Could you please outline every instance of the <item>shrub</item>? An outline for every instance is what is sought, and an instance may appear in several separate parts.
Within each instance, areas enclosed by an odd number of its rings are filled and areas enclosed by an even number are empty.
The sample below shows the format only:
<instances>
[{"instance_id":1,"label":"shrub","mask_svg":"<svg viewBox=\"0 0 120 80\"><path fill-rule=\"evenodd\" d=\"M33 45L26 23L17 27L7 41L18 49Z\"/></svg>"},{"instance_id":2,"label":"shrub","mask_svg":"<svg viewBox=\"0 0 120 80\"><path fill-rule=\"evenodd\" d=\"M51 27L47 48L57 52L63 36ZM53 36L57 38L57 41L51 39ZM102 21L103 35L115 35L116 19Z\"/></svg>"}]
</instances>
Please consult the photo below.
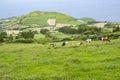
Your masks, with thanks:
<instances>
[{"instance_id":1,"label":"shrub","mask_svg":"<svg viewBox=\"0 0 120 80\"><path fill-rule=\"evenodd\" d=\"M38 38L40 39L35 39L35 42L42 44L45 44L51 41L51 38Z\"/></svg>"},{"instance_id":2,"label":"shrub","mask_svg":"<svg viewBox=\"0 0 120 80\"><path fill-rule=\"evenodd\" d=\"M30 30L28 31L21 32L21 37L26 38L24 39L34 38L34 32Z\"/></svg>"},{"instance_id":3,"label":"shrub","mask_svg":"<svg viewBox=\"0 0 120 80\"><path fill-rule=\"evenodd\" d=\"M78 33L77 29L74 29L70 27L64 26L66 27L62 27L58 29L58 31L66 34L77 34Z\"/></svg>"},{"instance_id":4,"label":"shrub","mask_svg":"<svg viewBox=\"0 0 120 80\"><path fill-rule=\"evenodd\" d=\"M40 33L45 34L49 32L49 30L47 29L42 29L41 28Z\"/></svg>"},{"instance_id":5,"label":"shrub","mask_svg":"<svg viewBox=\"0 0 120 80\"><path fill-rule=\"evenodd\" d=\"M14 36L11 34L10 34L7 39L9 41L7 42L12 42L14 40Z\"/></svg>"},{"instance_id":6,"label":"shrub","mask_svg":"<svg viewBox=\"0 0 120 80\"><path fill-rule=\"evenodd\" d=\"M63 38L62 41L69 41L73 39L70 38Z\"/></svg>"},{"instance_id":7,"label":"shrub","mask_svg":"<svg viewBox=\"0 0 120 80\"><path fill-rule=\"evenodd\" d=\"M4 42L7 38L7 33L5 32L0 32L0 42Z\"/></svg>"},{"instance_id":8,"label":"shrub","mask_svg":"<svg viewBox=\"0 0 120 80\"><path fill-rule=\"evenodd\" d=\"M25 39L22 38L15 40L15 42L24 43L33 43L34 41L35 40L28 38L30 39Z\"/></svg>"},{"instance_id":9,"label":"shrub","mask_svg":"<svg viewBox=\"0 0 120 80\"><path fill-rule=\"evenodd\" d=\"M109 34L108 37L112 39L116 39L120 37L120 34Z\"/></svg>"}]
</instances>

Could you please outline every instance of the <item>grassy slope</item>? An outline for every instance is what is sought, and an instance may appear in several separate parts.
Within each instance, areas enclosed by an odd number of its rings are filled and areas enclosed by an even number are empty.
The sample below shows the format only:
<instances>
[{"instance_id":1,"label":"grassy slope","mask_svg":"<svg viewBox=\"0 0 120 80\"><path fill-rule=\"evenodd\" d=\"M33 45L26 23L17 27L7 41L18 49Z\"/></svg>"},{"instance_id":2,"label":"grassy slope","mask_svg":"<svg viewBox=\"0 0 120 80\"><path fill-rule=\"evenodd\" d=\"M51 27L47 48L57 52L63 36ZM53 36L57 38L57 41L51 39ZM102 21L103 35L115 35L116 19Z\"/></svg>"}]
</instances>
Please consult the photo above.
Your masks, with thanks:
<instances>
[{"instance_id":1,"label":"grassy slope","mask_svg":"<svg viewBox=\"0 0 120 80\"><path fill-rule=\"evenodd\" d=\"M70 47L70 45L63 47L61 46L61 42L57 43L57 45L58 47L54 49L54 48L48 46L49 44L44 45L38 44L9 44L1 45L0 48L0 80L19 80L17 79L24 80L120 80L120 63L119 65L120 57L120 53L119 55L120 49L120 40L113 40L111 43L96 41L89 43L84 42L84 44L80 46L76 46L78 42L70 42L75 44L74 45Z\"/></svg>"},{"instance_id":2,"label":"grassy slope","mask_svg":"<svg viewBox=\"0 0 120 80\"><path fill-rule=\"evenodd\" d=\"M91 22L95 21L95 19L87 17L84 17L79 20L81 20L87 22Z\"/></svg>"},{"instance_id":3,"label":"grassy slope","mask_svg":"<svg viewBox=\"0 0 120 80\"><path fill-rule=\"evenodd\" d=\"M13 18L8 18L5 20L10 20L6 22L6 21L3 22L5 27L8 27L9 28L14 25L18 23L20 23L19 26L20 28L20 26L24 26L39 27L48 26L47 20L50 18L56 18L57 19L57 23L67 24L78 25L82 23L82 22L77 21L76 19L68 15L57 12L47 12L36 11L32 12L28 14L20 16L12 17Z\"/></svg>"},{"instance_id":4,"label":"grassy slope","mask_svg":"<svg viewBox=\"0 0 120 80\"><path fill-rule=\"evenodd\" d=\"M57 19L57 23L61 23L70 24L76 25L81 23L80 22L76 20L76 19L72 17L61 13L55 12L44 12L37 11L33 12L23 17L25 18L22 19L22 23L26 25L31 24L37 24L43 26L48 25L47 22L48 19L51 18L56 18Z\"/></svg>"},{"instance_id":5,"label":"grassy slope","mask_svg":"<svg viewBox=\"0 0 120 80\"><path fill-rule=\"evenodd\" d=\"M34 39L46 38L45 37L45 35L41 34L35 34Z\"/></svg>"}]
</instances>

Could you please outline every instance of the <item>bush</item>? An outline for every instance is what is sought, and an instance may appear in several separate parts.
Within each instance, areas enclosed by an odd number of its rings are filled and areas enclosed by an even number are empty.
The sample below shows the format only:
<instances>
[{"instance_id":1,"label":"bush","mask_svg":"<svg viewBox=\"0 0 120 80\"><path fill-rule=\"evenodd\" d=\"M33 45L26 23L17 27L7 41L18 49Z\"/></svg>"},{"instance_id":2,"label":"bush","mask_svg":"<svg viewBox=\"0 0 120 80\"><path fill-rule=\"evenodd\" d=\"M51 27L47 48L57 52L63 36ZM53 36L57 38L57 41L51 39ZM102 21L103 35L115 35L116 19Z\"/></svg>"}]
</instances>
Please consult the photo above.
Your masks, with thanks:
<instances>
[{"instance_id":1,"label":"bush","mask_svg":"<svg viewBox=\"0 0 120 80\"><path fill-rule=\"evenodd\" d=\"M49 32L49 30L47 29L41 29L40 32L41 34L45 34Z\"/></svg>"},{"instance_id":2,"label":"bush","mask_svg":"<svg viewBox=\"0 0 120 80\"><path fill-rule=\"evenodd\" d=\"M110 29L104 28L101 30L101 33L107 34L105 33L111 33L112 31Z\"/></svg>"},{"instance_id":3,"label":"bush","mask_svg":"<svg viewBox=\"0 0 120 80\"><path fill-rule=\"evenodd\" d=\"M21 32L21 37L23 37L25 39L34 38L34 32L30 30L28 31Z\"/></svg>"},{"instance_id":4,"label":"bush","mask_svg":"<svg viewBox=\"0 0 120 80\"><path fill-rule=\"evenodd\" d=\"M92 34L101 33L101 28L99 28L92 26L94 27L84 26L85 27L79 26L78 29L78 33L87 35Z\"/></svg>"},{"instance_id":5,"label":"bush","mask_svg":"<svg viewBox=\"0 0 120 80\"><path fill-rule=\"evenodd\" d=\"M65 26L67 27L62 27L58 29L58 31L66 34L77 34L78 33L77 29L74 29L70 27Z\"/></svg>"},{"instance_id":6,"label":"bush","mask_svg":"<svg viewBox=\"0 0 120 80\"><path fill-rule=\"evenodd\" d=\"M45 44L51 41L53 39L49 38L39 38L41 39L37 39L34 41L41 44Z\"/></svg>"},{"instance_id":7,"label":"bush","mask_svg":"<svg viewBox=\"0 0 120 80\"><path fill-rule=\"evenodd\" d=\"M63 38L62 41L69 41L73 39L70 38Z\"/></svg>"},{"instance_id":8,"label":"bush","mask_svg":"<svg viewBox=\"0 0 120 80\"><path fill-rule=\"evenodd\" d=\"M118 26L114 28L113 27L113 32L115 32L120 31L120 27Z\"/></svg>"},{"instance_id":9,"label":"bush","mask_svg":"<svg viewBox=\"0 0 120 80\"><path fill-rule=\"evenodd\" d=\"M7 38L7 33L5 32L0 32L0 42L4 42Z\"/></svg>"},{"instance_id":10,"label":"bush","mask_svg":"<svg viewBox=\"0 0 120 80\"><path fill-rule=\"evenodd\" d=\"M14 40L14 36L11 34L10 34L7 39L9 41L7 42L12 42Z\"/></svg>"},{"instance_id":11,"label":"bush","mask_svg":"<svg viewBox=\"0 0 120 80\"><path fill-rule=\"evenodd\" d=\"M120 36L120 34L109 34L108 37L112 39L118 39Z\"/></svg>"},{"instance_id":12,"label":"bush","mask_svg":"<svg viewBox=\"0 0 120 80\"><path fill-rule=\"evenodd\" d=\"M35 40L28 38L30 39L25 39L22 38L15 40L15 42L24 43L33 43L34 41Z\"/></svg>"}]
</instances>

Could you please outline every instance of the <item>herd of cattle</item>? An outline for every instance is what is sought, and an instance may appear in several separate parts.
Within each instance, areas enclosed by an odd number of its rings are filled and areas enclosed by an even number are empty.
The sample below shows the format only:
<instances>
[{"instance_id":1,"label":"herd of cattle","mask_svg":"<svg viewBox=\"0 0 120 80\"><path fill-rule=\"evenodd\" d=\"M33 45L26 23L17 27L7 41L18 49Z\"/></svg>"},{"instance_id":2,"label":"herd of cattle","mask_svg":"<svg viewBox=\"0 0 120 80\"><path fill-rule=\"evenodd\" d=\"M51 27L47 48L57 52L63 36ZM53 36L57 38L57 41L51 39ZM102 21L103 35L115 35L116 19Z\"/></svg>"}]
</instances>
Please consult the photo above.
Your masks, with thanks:
<instances>
[{"instance_id":1,"label":"herd of cattle","mask_svg":"<svg viewBox=\"0 0 120 80\"><path fill-rule=\"evenodd\" d=\"M111 42L109 38L107 37L100 37L99 40L104 41L106 41ZM68 41L64 41L61 46L64 46L68 44L69 42ZM51 48L52 47L56 47L56 44L54 43L50 43ZM89 42L89 43L93 40L89 38L85 40L87 41L85 42ZM84 42L80 42L79 45L82 45L83 43ZM72 44L71 43L71 45L72 45Z\"/></svg>"}]
</instances>

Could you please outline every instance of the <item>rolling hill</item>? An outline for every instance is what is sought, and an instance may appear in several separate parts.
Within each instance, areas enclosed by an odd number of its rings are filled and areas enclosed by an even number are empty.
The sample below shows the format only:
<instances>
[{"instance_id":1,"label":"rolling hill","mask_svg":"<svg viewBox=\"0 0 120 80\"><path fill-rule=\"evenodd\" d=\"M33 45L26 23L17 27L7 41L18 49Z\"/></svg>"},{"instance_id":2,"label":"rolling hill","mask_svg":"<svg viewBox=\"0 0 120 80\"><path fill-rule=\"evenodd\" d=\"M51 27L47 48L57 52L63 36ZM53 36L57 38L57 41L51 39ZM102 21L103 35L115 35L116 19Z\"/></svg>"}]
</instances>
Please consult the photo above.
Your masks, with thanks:
<instances>
[{"instance_id":1,"label":"rolling hill","mask_svg":"<svg viewBox=\"0 0 120 80\"><path fill-rule=\"evenodd\" d=\"M60 13L56 12L45 12L35 11L33 12L32 12L22 18L21 23L26 25L31 24L36 24L41 26L45 26L48 25L47 20L51 18L52 18L56 19L56 23L61 23L68 24L77 25L81 23L79 22L74 18L65 14Z\"/></svg>"},{"instance_id":2,"label":"rolling hill","mask_svg":"<svg viewBox=\"0 0 120 80\"><path fill-rule=\"evenodd\" d=\"M25 15L12 17L10 18L5 19L1 20L3 19L0 20L4 25L4 27L9 28L13 28L11 29L15 28L28 27L45 27L50 25L47 23L48 19L55 19L56 21L56 25L57 23L60 24L65 24L74 25L78 25L82 23L83 23L85 22L80 22L75 18L65 14L57 12L46 12L38 11L34 11L30 13Z\"/></svg>"},{"instance_id":3,"label":"rolling hill","mask_svg":"<svg viewBox=\"0 0 120 80\"><path fill-rule=\"evenodd\" d=\"M84 18L79 19L85 22L95 22L95 19L87 17L82 17Z\"/></svg>"}]
</instances>

